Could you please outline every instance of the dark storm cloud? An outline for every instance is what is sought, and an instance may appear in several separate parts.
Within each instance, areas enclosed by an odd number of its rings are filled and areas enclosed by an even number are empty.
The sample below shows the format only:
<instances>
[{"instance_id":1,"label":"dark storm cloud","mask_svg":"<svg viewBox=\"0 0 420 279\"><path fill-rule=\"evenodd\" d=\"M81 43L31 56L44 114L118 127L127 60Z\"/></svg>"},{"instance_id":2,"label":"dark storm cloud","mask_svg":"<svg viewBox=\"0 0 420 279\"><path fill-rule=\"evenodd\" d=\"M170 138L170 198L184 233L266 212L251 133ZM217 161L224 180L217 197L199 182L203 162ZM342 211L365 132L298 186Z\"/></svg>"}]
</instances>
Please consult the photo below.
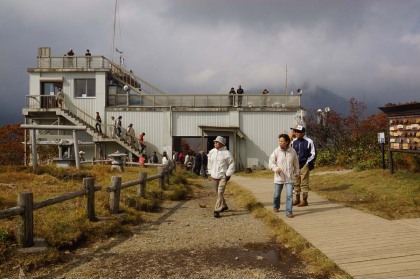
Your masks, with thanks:
<instances>
[{"instance_id":1,"label":"dark storm cloud","mask_svg":"<svg viewBox=\"0 0 420 279\"><path fill-rule=\"evenodd\" d=\"M27 68L35 66L38 46L51 46L53 56L63 55L69 47L82 56L87 47L95 54L102 55L117 61L119 56L113 50L113 45L124 51L126 66L140 76L168 93L226 93L230 87L242 84L247 93L259 93L267 86L271 92L283 93L285 89L285 69L287 64L290 91L305 84L309 90L319 87L325 88L345 98L356 97L364 101L376 99L377 103L419 101L420 81L417 68L420 62L420 2L415 0L395 1L391 0L347 1L323 0L223 0L119 0L116 25L114 38L114 0L67 1L59 0L28 1L24 0L3 0L0 12L0 62L1 95L6 99L0 105L0 119L21 119L21 109L25 103L25 97L29 92Z\"/></svg>"}]
</instances>

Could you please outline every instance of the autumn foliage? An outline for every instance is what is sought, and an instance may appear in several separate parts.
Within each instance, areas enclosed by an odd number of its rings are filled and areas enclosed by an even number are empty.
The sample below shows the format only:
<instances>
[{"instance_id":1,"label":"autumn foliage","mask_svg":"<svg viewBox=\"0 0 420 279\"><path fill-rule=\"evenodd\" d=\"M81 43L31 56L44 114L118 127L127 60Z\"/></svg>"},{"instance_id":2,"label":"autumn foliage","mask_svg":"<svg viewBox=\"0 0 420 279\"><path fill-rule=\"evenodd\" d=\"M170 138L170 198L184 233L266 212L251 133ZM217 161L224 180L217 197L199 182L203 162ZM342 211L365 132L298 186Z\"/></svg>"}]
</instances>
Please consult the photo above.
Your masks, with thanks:
<instances>
[{"instance_id":1,"label":"autumn foliage","mask_svg":"<svg viewBox=\"0 0 420 279\"><path fill-rule=\"evenodd\" d=\"M388 136L387 129L387 115L382 112L366 117L364 116L365 104L353 98L349 100L349 114L344 116L332 110L328 112L322 111L308 111L306 118L306 123L309 137L313 139L317 148L317 165L331 165L357 169L362 170L382 167L384 163L388 166L388 144L383 145L378 142L378 133L384 132L386 138ZM420 168L420 159L418 154L402 154L394 154L394 162L397 167L408 169L417 172ZM383 160L382 151L384 151L385 160Z\"/></svg>"},{"instance_id":2,"label":"autumn foliage","mask_svg":"<svg viewBox=\"0 0 420 279\"><path fill-rule=\"evenodd\" d=\"M24 130L20 128L20 124L16 124L12 125L5 125L0 128L0 165L23 165L24 161L24 147L23 143L24 139Z\"/></svg>"}]
</instances>

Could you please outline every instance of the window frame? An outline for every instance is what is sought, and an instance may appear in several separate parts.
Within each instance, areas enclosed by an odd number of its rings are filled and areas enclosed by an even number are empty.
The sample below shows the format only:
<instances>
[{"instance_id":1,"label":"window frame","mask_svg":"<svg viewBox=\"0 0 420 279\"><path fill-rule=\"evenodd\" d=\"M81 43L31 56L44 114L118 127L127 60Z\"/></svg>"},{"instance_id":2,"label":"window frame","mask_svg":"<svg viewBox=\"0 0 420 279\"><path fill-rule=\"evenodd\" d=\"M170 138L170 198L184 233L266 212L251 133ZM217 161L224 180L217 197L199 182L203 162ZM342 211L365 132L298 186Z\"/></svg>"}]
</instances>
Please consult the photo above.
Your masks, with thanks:
<instances>
[{"instance_id":1,"label":"window frame","mask_svg":"<svg viewBox=\"0 0 420 279\"><path fill-rule=\"evenodd\" d=\"M96 79L94 78L77 78L79 79L74 79L74 97L77 98L96 98Z\"/></svg>"}]
</instances>

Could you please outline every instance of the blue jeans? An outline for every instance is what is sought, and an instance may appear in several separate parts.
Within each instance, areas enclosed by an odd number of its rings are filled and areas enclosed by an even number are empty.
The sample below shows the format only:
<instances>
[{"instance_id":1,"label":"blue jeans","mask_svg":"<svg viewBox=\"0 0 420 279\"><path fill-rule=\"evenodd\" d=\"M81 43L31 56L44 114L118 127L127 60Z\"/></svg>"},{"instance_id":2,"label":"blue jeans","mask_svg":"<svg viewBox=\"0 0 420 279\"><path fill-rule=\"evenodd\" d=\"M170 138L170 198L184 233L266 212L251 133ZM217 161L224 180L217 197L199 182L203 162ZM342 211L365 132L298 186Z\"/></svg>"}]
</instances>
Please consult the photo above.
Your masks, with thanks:
<instances>
[{"instance_id":1,"label":"blue jeans","mask_svg":"<svg viewBox=\"0 0 420 279\"><path fill-rule=\"evenodd\" d=\"M274 184L275 192L274 190L273 208L278 209L280 208L280 199L282 190L284 185L286 186L286 205L285 214L292 214L293 198L293 183L289 183L281 184L276 183Z\"/></svg>"}]
</instances>

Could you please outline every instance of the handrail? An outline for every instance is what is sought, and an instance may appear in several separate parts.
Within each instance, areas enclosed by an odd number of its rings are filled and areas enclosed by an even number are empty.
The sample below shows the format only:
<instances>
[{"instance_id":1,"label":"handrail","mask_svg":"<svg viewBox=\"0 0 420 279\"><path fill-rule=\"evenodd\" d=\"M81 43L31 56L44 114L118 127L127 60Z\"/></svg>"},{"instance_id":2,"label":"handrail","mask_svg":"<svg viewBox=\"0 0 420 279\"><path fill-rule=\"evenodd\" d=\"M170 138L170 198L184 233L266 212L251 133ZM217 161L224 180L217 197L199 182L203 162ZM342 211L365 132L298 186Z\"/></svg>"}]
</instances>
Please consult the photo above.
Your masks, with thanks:
<instances>
[{"instance_id":1,"label":"handrail","mask_svg":"<svg viewBox=\"0 0 420 279\"><path fill-rule=\"evenodd\" d=\"M206 108L229 107L238 107L241 102L241 107L248 108L258 108L262 107L269 108L280 108L284 109L291 108L299 108L301 104L301 96L297 95L275 94L270 95L254 94L245 94L240 96L236 95L232 96L227 94L182 94L160 95L148 95L108 94L108 107L193 107ZM55 96L43 95L27 95L27 108L40 108L44 102L44 108L56 108L56 105L49 105L50 100ZM95 126L96 120L82 111L77 107L70 103L69 99L64 99L67 105L73 114L78 116L82 119L89 119L88 125ZM113 125L106 125L102 127L110 128ZM80 117L78 111L80 111L81 116Z\"/></svg>"},{"instance_id":2,"label":"handrail","mask_svg":"<svg viewBox=\"0 0 420 279\"><path fill-rule=\"evenodd\" d=\"M68 110L69 112L77 117L83 121L83 122L92 127L95 128L96 121L97 120L73 104L68 98L64 98L63 101L63 108Z\"/></svg>"},{"instance_id":3,"label":"handrail","mask_svg":"<svg viewBox=\"0 0 420 279\"><path fill-rule=\"evenodd\" d=\"M37 69L76 69L80 70L91 69L105 69L111 72L118 80L120 82L130 86L136 93L141 95L154 94L165 95L163 91L136 75L132 72L114 63L103 56L61 56L53 57L50 56L46 57L38 57L37 62ZM141 85L136 87L135 85ZM146 92L147 94L141 93Z\"/></svg>"},{"instance_id":4,"label":"handrail","mask_svg":"<svg viewBox=\"0 0 420 279\"><path fill-rule=\"evenodd\" d=\"M165 93L161 90L155 86L149 83L132 72L125 69L114 63L106 58L104 58L107 62L108 68L115 78L115 75L119 80L118 81L122 82L130 86L137 94L142 95L146 95L141 92L143 91L149 93L147 94L152 94L165 95ZM136 83L142 85L140 86L135 86L135 85L130 83L130 81L134 81ZM118 78L120 76L129 80L129 81L123 79L122 78ZM139 91L139 87L142 89L140 90Z\"/></svg>"},{"instance_id":5,"label":"handrail","mask_svg":"<svg viewBox=\"0 0 420 279\"><path fill-rule=\"evenodd\" d=\"M301 95L275 94L268 95L256 94L233 95L225 94L178 94L156 95L148 95L110 94L107 97L109 107L120 107L118 106L129 107L198 107L202 108L227 107L242 107L251 108L255 107L278 108L298 108L301 104Z\"/></svg>"}]
</instances>

